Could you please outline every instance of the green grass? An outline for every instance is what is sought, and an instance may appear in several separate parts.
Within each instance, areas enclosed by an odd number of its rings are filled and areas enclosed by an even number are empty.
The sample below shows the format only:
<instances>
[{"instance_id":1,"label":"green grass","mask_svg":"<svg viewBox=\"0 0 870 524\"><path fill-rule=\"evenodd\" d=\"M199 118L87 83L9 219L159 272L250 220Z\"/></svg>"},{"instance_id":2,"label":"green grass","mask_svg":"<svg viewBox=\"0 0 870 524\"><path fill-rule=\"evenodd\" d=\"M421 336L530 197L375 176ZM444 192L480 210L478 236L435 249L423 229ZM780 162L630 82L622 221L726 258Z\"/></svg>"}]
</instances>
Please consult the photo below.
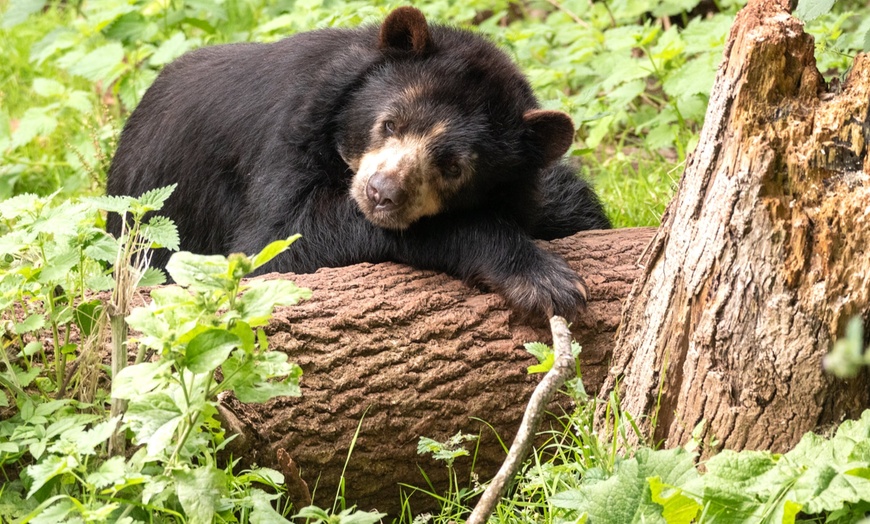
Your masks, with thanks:
<instances>
[{"instance_id":1,"label":"green grass","mask_svg":"<svg viewBox=\"0 0 870 524\"><path fill-rule=\"evenodd\" d=\"M583 171L592 182L602 201L614 227L658 226L665 207L675 192L684 164L649 155L639 155L629 156L620 152L609 158L602 160L588 160L584 166Z\"/></svg>"}]
</instances>

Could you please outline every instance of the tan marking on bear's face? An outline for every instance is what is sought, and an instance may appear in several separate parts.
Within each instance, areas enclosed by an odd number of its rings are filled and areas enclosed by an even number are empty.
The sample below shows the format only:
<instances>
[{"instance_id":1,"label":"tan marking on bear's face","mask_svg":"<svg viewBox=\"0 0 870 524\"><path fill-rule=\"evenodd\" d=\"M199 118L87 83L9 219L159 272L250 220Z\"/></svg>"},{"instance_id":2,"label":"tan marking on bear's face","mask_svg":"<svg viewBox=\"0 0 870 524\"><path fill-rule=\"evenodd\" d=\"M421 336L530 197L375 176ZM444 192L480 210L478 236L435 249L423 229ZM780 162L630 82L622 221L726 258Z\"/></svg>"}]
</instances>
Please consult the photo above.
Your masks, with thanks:
<instances>
[{"instance_id":1,"label":"tan marking on bear's face","mask_svg":"<svg viewBox=\"0 0 870 524\"><path fill-rule=\"evenodd\" d=\"M425 93L425 89L423 85L419 84L416 84L407 86L401 91L400 95L400 99L406 103L411 103L418 99L423 97Z\"/></svg>"},{"instance_id":2,"label":"tan marking on bear's face","mask_svg":"<svg viewBox=\"0 0 870 524\"><path fill-rule=\"evenodd\" d=\"M446 181L438 169L434 164L430 152L434 141L447 130L446 122L440 122L423 135L390 136L385 139L379 147L364 154L357 162L350 192L359 207L369 221L380 227L400 230L405 229L422 217L436 215L442 211L444 199L456 191L465 177ZM407 201L400 208L390 211L377 210L375 204L368 198L366 189L370 179L377 172L395 178L408 195ZM372 133L380 133L383 123L378 121Z\"/></svg>"}]
</instances>

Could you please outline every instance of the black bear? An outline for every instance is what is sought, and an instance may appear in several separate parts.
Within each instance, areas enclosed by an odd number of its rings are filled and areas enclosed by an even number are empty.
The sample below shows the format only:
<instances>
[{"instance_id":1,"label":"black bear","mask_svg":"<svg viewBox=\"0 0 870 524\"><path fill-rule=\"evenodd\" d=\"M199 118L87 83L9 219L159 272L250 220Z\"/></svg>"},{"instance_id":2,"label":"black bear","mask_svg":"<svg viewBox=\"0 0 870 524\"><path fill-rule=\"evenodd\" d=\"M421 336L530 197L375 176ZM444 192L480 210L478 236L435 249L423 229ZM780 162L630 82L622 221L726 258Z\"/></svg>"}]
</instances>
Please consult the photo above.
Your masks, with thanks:
<instances>
[{"instance_id":1,"label":"black bear","mask_svg":"<svg viewBox=\"0 0 870 524\"><path fill-rule=\"evenodd\" d=\"M301 232L302 239L266 267L264 271L301 272L362 262L398 261L420 268L436 269L499 292L517 309L528 314L573 316L587 296L581 279L561 258L537 248L532 239L552 239L581 230L610 227L594 191L559 159L573 142L574 126L565 113L541 109L525 77L506 55L486 39L467 30L428 24L420 10L403 6L391 12L381 25L350 29L327 29L299 34L272 44L234 44L209 47L190 52L165 68L127 121L108 175L108 194L133 195L176 182L179 186L162 211L178 224L182 249L205 254L254 253L273 240ZM120 218L109 217L109 231L120 232ZM170 254L157 252L153 263L164 266Z\"/></svg>"}]
</instances>

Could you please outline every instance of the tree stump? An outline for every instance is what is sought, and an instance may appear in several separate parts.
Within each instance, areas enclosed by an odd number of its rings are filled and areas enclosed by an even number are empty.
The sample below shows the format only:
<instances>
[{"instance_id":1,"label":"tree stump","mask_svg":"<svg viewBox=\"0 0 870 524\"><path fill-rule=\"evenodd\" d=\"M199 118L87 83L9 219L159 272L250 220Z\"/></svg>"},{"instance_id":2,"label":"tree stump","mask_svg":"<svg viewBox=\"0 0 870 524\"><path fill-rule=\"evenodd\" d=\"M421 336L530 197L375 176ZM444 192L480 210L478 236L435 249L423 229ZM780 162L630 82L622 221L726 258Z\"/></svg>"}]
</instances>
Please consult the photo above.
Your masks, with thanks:
<instances>
[{"instance_id":1,"label":"tree stump","mask_svg":"<svg viewBox=\"0 0 870 524\"><path fill-rule=\"evenodd\" d=\"M296 306L278 309L268 329L272 348L284 351L303 368L302 397L276 399L264 405L247 405L226 398L224 418L243 436L231 452L247 462L274 467L294 476L285 458L293 458L302 479L315 491L313 502L331 506L357 428L356 443L344 472L346 500L365 509L375 508L396 515L400 509L400 483L426 487L421 467L442 495L448 488L445 465L416 453L419 436L445 440L459 431L481 435L474 468L484 481L496 471L506 454L494 431L509 445L521 421L526 403L540 377L527 374L526 368L537 362L521 346L530 341L552 342L546 319L534 326L513 314L500 296L471 288L443 274L390 263L326 269L307 275L272 275L264 278L287 278L313 290L312 299ZM584 276L590 291L590 303L571 327L574 338L583 346L581 359L584 382L593 395L605 377L623 302L638 272L637 261L655 231L649 227L611 231L587 232L540 245L565 257L569 264ZM417 496L412 501L417 512L435 507L435 499ZM470 459L459 459L455 463L461 478L468 478ZM565 396L552 407L554 412L573 409Z\"/></svg>"},{"instance_id":2,"label":"tree stump","mask_svg":"<svg viewBox=\"0 0 870 524\"><path fill-rule=\"evenodd\" d=\"M659 390L663 390L653 438L669 447L687 442L695 425L706 420L703 437L730 449L767 449L780 452L793 446L803 433L858 415L870 399L866 373L853 380L840 380L823 372L822 359L851 316L860 315L867 321L870 267L868 252L870 207L870 161L867 150L870 134L870 57L859 54L843 87L828 92L815 64L813 39L788 12L788 0L751 0L732 27L698 144L642 265L644 269L629 297L614 355L614 365L604 387L605 394L619 382L624 409L635 416L646 415L646 429L654 418Z\"/></svg>"}]
</instances>

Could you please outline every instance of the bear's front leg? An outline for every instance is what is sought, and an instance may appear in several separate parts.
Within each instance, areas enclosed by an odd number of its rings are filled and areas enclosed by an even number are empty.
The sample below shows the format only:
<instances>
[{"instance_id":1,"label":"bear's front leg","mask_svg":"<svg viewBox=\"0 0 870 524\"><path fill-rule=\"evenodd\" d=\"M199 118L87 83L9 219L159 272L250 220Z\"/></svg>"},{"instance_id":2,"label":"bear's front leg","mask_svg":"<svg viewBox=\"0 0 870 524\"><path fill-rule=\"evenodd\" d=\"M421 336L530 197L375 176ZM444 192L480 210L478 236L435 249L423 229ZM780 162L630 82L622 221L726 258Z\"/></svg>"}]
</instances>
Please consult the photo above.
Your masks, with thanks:
<instances>
[{"instance_id":1,"label":"bear's front leg","mask_svg":"<svg viewBox=\"0 0 870 524\"><path fill-rule=\"evenodd\" d=\"M480 284L500 294L519 312L536 317L549 317L555 314L574 319L587 299L587 289L580 276L560 257L541 249L515 224L493 218L481 218L464 220L425 220L397 236L397 261L417 267L441 270L473 284Z\"/></svg>"}]
</instances>

